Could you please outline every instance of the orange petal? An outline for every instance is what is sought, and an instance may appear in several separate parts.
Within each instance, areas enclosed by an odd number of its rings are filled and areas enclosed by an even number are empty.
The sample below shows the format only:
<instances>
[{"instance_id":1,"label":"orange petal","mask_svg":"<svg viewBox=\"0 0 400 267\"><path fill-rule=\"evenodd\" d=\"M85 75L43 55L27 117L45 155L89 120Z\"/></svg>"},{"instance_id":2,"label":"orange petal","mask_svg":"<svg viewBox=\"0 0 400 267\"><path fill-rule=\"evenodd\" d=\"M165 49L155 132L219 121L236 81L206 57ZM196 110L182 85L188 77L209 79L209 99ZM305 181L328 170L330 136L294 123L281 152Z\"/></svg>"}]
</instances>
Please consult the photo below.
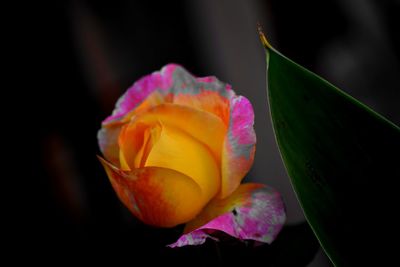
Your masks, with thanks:
<instances>
[{"instance_id":1,"label":"orange petal","mask_svg":"<svg viewBox=\"0 0 400 267\"><path fill-rule=\"evenodd\" d=\"M145 163L141 161L147 155L145 151L151 141L152 133L159 127L159 123L156 123L153 125L146 123L141 122L137 122L124 125L121 130L118 141L119 147L119 155L120 165L123 170L130 170L136 168L143 167Z\"/></svg>"},{"instance_id":2,"label":"orange petal","mask_svg":"<svg viewBox=\"0 0 400 267\"><path fill-rule=\"evenodd\" d=\"M149 167L137 169L130 171L122 171L104 159L99 157L111 183L119 198L123 203L135 216L145 223L151 225L159 227L172 227L186 222L192 219L199 213L206 203L202 202L203 199L200 187L189 177L179 172L165 168L155 167Z\"/></svg>"},{"instance_id":3,"label":"orange petal","mask_svg":"<svg viewBox=\"0 0 400 267\"><path fill-rule=\"evenodd\" d=\"M204 111L211 113L219 117L227 127L229 123L229 99L223 96L217 91L211 91L201 90L195 94L188 94L183 91L182 93L176 93L173 97L172 103L176 104L183 105L198 109Z\"/></svg>"},{"instance_id":4,"label":"orange petal","mask_svg":"<svg viewBox=\"0 0 400 267\"><path fill-rule=\"evenodd\" d=\"M103 126L98 132L98 136L97 136L100 148L101 151L105 158L114 164L118 166L119 164L119 151L118 140L120 133L122 125L122 123L115 123L111 125Z\"/></svg>"}]
</instances>

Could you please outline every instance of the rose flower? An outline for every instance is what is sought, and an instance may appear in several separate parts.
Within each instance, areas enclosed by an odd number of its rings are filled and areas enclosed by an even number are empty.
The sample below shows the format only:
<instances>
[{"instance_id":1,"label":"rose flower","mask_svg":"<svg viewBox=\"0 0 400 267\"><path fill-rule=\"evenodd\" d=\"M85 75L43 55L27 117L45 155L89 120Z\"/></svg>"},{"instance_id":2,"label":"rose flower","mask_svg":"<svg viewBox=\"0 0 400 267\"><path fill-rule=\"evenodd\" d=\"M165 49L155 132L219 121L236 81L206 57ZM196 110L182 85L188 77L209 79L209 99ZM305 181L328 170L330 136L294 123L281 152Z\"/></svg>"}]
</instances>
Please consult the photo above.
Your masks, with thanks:
<instances>
[{"instance_id":1,"label":"rose flower","mask_svg":"<svg viewBox=\"0 0 400 267\"><path fill-rule=\"evenodd\" d=\"M171 246L179 246L204 243L206 238L219 231L240 239L249 239L271 243L279 232L285 220L284 206L278 192L267 186L260 184L240 184L253 163L256 139L254 128L254 114L252 106L248 99L242 96L237 96L230 86L213 77L195 78L179 65L169 64L162 69L139 80L120 98L112 115L105 119L98 134L99 145L105 159L99 157L114 189L122 203L143 223L159 227L173 227L180 224L186 224L183 236Z\"/></svg>"}]
</instances>

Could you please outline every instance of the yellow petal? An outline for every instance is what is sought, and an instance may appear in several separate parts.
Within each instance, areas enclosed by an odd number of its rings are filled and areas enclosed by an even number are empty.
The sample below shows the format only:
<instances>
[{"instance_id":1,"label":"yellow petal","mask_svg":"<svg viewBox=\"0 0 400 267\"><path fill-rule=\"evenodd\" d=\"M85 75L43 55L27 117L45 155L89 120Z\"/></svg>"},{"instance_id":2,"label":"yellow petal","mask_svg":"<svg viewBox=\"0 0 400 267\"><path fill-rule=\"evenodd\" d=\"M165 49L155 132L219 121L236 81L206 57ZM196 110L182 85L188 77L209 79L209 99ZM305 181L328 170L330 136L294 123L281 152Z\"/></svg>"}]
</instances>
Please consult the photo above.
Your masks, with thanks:
<instances>
[{"instance_id":1,"label":"yellow petal","mask_svg":"<svg viewBox=\"0 0 400 267\"><path fill-rule=\"evenodd\" d=\"M220 118L213 114L196 109L184 106L171 104L162 104L138 115L134 117L130 123L123 127L119 138L120 154L120 166L125 170L130 170L147 166L163 167L178 171L190 177L199 185L203 192L204 200L210 200L219 191L220 187L221 177L220 173L222 144L227 130L225 125Z\"/></svg>"},{"instance_id":2,"label":"yellow petal","mask_svg":"<svg viewBox=\"0 0 400 267\"><path fill-rule=\"evenodd\" d=\"M123 171L102 158L98 157L104 167L111 183L119 198L137 218L147 224L159 227L172 227L186 222L192 219L199 213L206 203L202 202L203 198L200 187L189 177L179 172L169 169L157 167L151 167L141 168L130 171Z\"/></svg>"},{"instance_id":3,"label":"yellow petal","mask_svg":"<svg viewBox=\"0 0 400 267\"><path fill-rule=\"evenodd\" d=\"M210 150L202 143L190 135L180 129L166 124L162 124L162 129L158 140L154 145L148 155L145 165L146 167L150 166L168 168L182 173L192 178L200 187L203 193L204 201L207 201L214 197L220 188L220 169L215 160Z\"/></svg>"},{"instance_id":4,"label":"yellow petal","mask_svg":"<svg viewBox=\"0 0 400 267\"><path fill-rule=\"evenodd\" d=\"M223 142L227 131L227 127L219 117L211 113L185 106L172 104L162 104L135 117L132 123L139 123L137 122L145 123L149 125L159 122L165 125L175 127L180 129L201 142L211 150L219 165L221 161L221 154Z\"/></svg>"}]
</instances>

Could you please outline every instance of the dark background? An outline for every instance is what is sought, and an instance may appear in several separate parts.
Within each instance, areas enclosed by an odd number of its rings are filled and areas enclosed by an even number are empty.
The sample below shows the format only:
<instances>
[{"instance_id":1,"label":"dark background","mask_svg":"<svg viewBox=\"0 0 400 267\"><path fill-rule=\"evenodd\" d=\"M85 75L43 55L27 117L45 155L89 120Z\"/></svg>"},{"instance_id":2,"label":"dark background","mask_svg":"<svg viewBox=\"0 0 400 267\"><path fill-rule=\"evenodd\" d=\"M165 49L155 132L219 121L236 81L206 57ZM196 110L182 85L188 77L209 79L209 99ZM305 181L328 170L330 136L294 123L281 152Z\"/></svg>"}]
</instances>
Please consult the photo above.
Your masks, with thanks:
<instances>
[{"instance_id":1,"label":"dark background","mask_svg":"<svg viewBox=\"0 0 400 267\"><path fill-rule=\"evenodd\" d=\"M394 122L400 124L399 90L400 86L399 1L344 0L310 1L269 0L235 1L100 1L79 0L34 3L28 4L18 3L10 10L9 29L17 51L9 68L18 70L9 91L16 94L12 117L17 126L12 128L11 134L17 131L18 146L12 148L19 158L11 157L15 167L11 176L18 185L3 189L8 200L4 203L11 209L11 228L6 228L10 238L9 247L30 260L49 261L55 256L60 261L85 259L89 262L100 262L104 260L125 261L137 266L142 261L180 264L194 263L204 265L215 263L261 260L267 266L306 266L313 259L309 266L330 266L304 219L279 156L269 119L266 93L265 56L257 35L256 24L261 23L272 45L288 57L315 72L376 110ZM138 78L159 69L169 62L179 63L196 76L214 75L232 85L236 92L249 98L254 105L258 142L255 163L246 180L267 183L281 191L287 206L288 222L277 242L254 249L248 244L240 244L231 240L218 245L210 241L200 247L190 247L172 250L164 247L178 237L179 229L166 230L147 227L138 222L117 199L96 156L99 152L96 136L102 120L111 112L118 97Z\"/></svg>"}]
</instances>

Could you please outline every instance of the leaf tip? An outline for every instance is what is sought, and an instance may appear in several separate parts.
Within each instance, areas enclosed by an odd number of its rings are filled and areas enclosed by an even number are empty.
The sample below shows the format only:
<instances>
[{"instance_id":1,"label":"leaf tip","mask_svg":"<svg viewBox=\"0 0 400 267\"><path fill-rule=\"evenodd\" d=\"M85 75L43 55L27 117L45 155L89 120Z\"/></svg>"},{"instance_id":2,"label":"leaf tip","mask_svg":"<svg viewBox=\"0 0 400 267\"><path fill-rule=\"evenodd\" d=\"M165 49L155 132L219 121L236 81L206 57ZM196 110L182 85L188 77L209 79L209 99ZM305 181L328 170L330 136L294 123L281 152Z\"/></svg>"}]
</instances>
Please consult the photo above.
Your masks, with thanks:
<instances>
[{"instance_id":1,"label":"leaf tip","mask_svg":"<svg viewBox=\"0 0 400 267\"><path fill-rule=\"evenodd\" d=\"M258 21L257 26L257 28L259 35L261 41L263 45L266 49L272 49L272 47L270 43L268 41L263 31L263 29L260 23Z\"/></svg>"}]
</instances>

